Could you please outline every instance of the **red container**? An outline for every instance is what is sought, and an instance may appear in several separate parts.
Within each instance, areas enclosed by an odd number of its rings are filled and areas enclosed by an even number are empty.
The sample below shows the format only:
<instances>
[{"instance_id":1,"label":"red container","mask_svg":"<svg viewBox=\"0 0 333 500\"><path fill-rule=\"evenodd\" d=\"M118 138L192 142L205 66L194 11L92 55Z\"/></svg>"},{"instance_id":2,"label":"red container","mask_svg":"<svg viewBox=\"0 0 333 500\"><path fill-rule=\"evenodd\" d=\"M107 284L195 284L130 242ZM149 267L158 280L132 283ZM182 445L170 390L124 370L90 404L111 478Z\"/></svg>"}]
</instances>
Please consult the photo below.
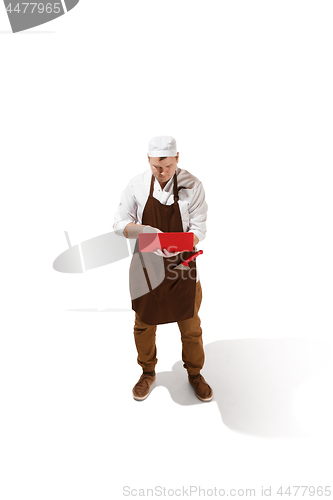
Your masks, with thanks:
<instances>
[{"instance_id":1,"label":"red container","mask_svg":"<svg viewBox=\"0 0 333 500\"><path fill-rule=\"evenodd\" d=\"M193 245L194 233L190 232L170 232L166 233L143 233L139 234L139 252L153 252L157 249L165 249L171 252L193 251Z\"/></svg>"}]
</instances>

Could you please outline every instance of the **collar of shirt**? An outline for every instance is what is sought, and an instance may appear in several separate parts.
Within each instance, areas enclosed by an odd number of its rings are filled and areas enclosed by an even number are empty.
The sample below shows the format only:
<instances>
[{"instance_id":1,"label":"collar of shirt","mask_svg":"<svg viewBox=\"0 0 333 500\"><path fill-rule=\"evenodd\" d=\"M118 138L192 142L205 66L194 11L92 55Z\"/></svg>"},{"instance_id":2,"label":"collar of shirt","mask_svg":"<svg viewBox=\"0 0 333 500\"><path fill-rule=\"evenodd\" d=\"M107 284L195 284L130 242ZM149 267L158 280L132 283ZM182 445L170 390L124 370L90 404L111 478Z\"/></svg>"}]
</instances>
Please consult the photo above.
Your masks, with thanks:
<instances>
[{"instance_id":1,"label":"collar of shirt","mask_svg":"<svg viewBox=\"0 0 333 500\"><path fill-rule=\"evenodd\" d=\"M163 189L162 191L162 189L159 182L155 177L154 182L154 191L165 192L169 193L172 188L172 194L173 192L173 180L174 176L167 182L167 183ZM179 175L180 169L177 165L176 170L174 175Z\"/></svg>"}]
</instances>

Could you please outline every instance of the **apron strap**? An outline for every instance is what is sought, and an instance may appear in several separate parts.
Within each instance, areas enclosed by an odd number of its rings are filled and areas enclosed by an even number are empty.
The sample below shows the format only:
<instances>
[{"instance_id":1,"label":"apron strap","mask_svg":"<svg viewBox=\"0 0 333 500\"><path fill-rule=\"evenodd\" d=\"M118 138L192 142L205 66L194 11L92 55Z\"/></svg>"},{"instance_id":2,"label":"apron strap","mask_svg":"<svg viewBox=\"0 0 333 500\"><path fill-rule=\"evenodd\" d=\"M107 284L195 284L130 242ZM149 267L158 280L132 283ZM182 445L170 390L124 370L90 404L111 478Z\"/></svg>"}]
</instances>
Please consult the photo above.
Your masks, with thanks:
<instances>
[{"instance_id":1,"label":"apron strap","mask_svg":"<svg viewBox=\"0 0 333 500\"><path fill-rule=\"evenodd\" d=\"M179 198L178 193L177 176L175 171L174 178L174 203L177 203L178 205L178 200Z\"/></svg>"}]
</instances>

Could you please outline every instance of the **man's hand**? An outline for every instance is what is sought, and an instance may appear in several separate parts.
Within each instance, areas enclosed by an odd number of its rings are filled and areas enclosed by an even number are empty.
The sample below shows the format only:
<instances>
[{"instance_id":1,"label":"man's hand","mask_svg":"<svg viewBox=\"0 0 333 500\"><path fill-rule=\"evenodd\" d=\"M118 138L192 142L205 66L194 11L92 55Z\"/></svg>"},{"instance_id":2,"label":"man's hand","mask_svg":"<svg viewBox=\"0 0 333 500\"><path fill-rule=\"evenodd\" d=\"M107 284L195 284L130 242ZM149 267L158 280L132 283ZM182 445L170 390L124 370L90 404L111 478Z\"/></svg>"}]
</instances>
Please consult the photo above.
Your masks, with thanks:
<instances>
[{"instance_id":1,"label":"man's hand","mask_svg":"<svg viewBox=\"0 0 333 500\"><path fill-rule=\"evenodd\" d=\"M143 231L141 232L146 233L163 233L162 231L157 228L153 227L152 227L148 225L149 226L143 226Z\"/></svg>"},{"instance_id":2,"label":"man's hand","mask_svg":"<svg viewBox=\"0 0 333 500\"><path fill-rule=\"evenodd\" d=\"M199 239L198 238L194 233L193 238L193 247L194 247L199 243Z\"/></svg>"},{"instance_id":3,"label":"man's hand","mask_svg":"<svg viewBox=\"0 0 333 500\"><path fill-rule=\"evenodd\" d=\"M179 252L171 252L167 251L164 247L164 249L157 249L153 252L157 255L161 256L165 258L171 257L179 254Z\"/></svg>"},{"instance_id":4,"label":"man's hand","mask_svg":"<svg viewBox=\"0 0 333 500\"><path fill-rule=\"evenodd\" d=\"M133 239L137 239L140 233L159 233L163 232L158 229L159 228L154 228L150 226L141 225L133 223L128 223L124 230L124 234L126 238Z\"/></svg>"}]
</instances>

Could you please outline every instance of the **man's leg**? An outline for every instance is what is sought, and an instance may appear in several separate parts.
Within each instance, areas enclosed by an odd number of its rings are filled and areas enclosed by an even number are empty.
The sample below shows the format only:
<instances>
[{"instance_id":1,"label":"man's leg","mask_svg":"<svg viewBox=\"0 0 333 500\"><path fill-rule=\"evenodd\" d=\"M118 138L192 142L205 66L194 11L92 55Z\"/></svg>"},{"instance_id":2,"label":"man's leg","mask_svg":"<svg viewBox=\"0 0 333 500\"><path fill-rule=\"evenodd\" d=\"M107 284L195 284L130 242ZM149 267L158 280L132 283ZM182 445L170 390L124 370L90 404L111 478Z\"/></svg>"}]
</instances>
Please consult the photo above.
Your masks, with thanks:
<instances>
[{"instance_id":1,"label":"man's leg","mask_svg":"<svg viewBox=\"0 0 333 500\"><path fill-rule=\"evenodd\" d=\"M213 396L213 392L211 388L200 373L205 359L203 345L201 323L198 313L202 300L202 290L200 280L196 284L195 305L193 318L179 322L178 325L181 332L182 348L182 357L184 364L183 366L187 369L189 381L194 388L197 397L203 401L210 401Z\"/></svg>"},{"instance_id":2,"label":"man's leg","mask_svg":"<svg viewBox=\"0 0 333 500\"><path fill-rule=\"evenodd\" d=\"M156 353L156 325L149 325L140 320L139 316L135 312L135 319L134 332L135 342L138 354L137 360L139 365L143 368L143 373L134 387L132 391L134 399L140 401L145 399L150 394L150 388L156 377L154 368L157 362Z\"/></svg>"},{"instance_id":3,"label":"man's leg","mask_svg":"<svg viewBox=\"0 0 333 500\"><path fill-rule=\"evenodd\" d=\"M195 375L199 373L204 364L204 351L203 347L201 323L198 313L202 300L202 291L200 279L196 284L194 315L192 318L178 322L179 329L181 333L182 347L182 358L184 363L183 367L187 369L189 375Z\"/></svg>"},{"instance_id":4,"label":"man's leg","mask_svg":"<svg viewBox=\"0 0 333 500\"><path fill-rule=\"evenodd\" d=\"M142 368L144 372L149 372L153 371L157 362L156 353L156 325L149 325L141 321L137 313L135 311L135 317L134 334L135 342L138 354L137 361Z\"/></svg>"}]
</instances>

